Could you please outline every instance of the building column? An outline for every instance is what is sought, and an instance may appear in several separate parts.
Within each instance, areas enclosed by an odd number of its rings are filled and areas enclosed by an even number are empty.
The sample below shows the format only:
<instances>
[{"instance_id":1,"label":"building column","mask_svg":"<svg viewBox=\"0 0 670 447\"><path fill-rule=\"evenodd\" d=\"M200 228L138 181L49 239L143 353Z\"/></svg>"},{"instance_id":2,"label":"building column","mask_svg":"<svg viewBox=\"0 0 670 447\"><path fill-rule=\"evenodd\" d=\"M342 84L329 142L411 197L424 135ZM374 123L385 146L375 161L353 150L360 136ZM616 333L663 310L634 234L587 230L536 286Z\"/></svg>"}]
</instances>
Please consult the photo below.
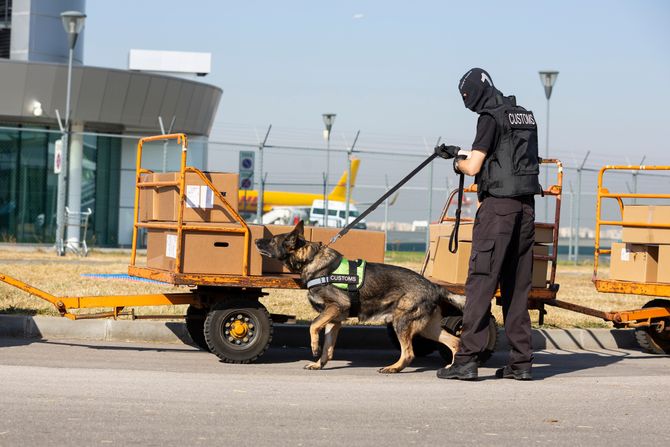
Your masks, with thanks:
<instances>
[{"instance_id":1,"label":"building column","mask_svg":"<svg viewBox=\"0 0 670 447\"><path fill-rule=\"evenodd\" d=\"M68 155L69 168L68 173L68 194L67 207L71 214L68 219L67 234L66 239L68 244L78 247L79 245L81 231L79 226L80 222L81 204L82 178L83 150L84 152L83 135L79 132L84 132L83 124L79 123L73 123L71 127L70 144Z\"/></svg>"}]
</instances>

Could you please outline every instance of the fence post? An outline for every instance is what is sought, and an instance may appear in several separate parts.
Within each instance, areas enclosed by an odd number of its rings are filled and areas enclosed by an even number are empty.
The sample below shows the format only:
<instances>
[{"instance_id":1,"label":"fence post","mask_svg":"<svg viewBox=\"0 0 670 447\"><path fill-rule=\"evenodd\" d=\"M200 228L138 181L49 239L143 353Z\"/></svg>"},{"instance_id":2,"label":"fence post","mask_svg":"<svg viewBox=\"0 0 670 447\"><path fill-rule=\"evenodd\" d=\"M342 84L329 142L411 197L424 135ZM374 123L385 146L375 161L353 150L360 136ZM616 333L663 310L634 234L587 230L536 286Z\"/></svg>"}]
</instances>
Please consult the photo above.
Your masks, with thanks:
<instances>
[{"instance_id":1,"label":"fence post","mask_svg":"<svg viewBox=\"0 0 670 447\"><path fill-rule=\"evenodd\" d=\"M262 219L264 204L264 189L265 183L263 175L264 148L266 145L272 126L270 123L264 139L261 143L260 141L258 148L259 152L259 189L257 203L257 220L258 224L262 224Z\"/></svg>"},{"instance_id":2,"label":"fence post","mask_svg":"<svg viewBox=\"0 0 670 447\"><path fill-rule=\"evenodd\" d=\"M384 222L384 227L386 244L388 245L388 229L389 207L389 200L388 198L383 202L385 203ZM385 174L385 192L388 192L389 188L388 181L388 175Z\"/></svg>"},{"instance_id":3,"label":"fence post","mask_svg":"<svg viewBox=\"0 0 670 447\"><path fill-rule=\"evenodd\" d=\"M633 193L637 195L637 178L639 173L640 172L636 170L635 172L634 170L632 174L633 178ZM646 155L644 155L641 160L639 164L641 167L646 159ZM637 204L637 198L633 198L632 204Z\"/></svg>"},{"instance_id":4,"label":"fence post","mask_svg":"<svg viewBox=\"0 0 670 447\"><path fill-rule=\"evenodd\" d=\"M570 230L568 244L568 261L571 261L573 258L573 253L574 245L573 247L574 229L574 193L573 189L572 182L569 182L570 206L570 215L569 219L570 225Z\"/></svg>"},{"instance_id":5,"label":"fence post","mask_svg":"<svg viewBox=\"0 0 670 447\"><path fill-rule=\"evenodd\" d=\"M352 145L347 151L347 174L346 193L345 216L344 226L348 225L349 223L350 202L351 198L351 175L352 177L351 168L351 157L358 139L361 130L358 130Z\"/></svg>"},{"instance_id":6,"label":"fence post","mask_svg":"<svg viewBox=\"0 0 670 447\"><path fill-rule=\"evenodd\" d=\"M575 249L575 258L574 260L575 264L578 264L579 257L580 243L580 234L581 212L581 196L582 176L582 172L585 164L590 154L590 149L586 154L578 170L577 212L576 215L577 223L577 227Z\"/></svg>"},{"instance_id":7,"label":"fence post","mask_svg":"<svg viewBox=\"0 0 670 447\"><path fill-rule=\"evenodd\" d=\"M426 233L426 250L428 249L430 241L430 235L429 231L432 218L433 187L434 173L434 161L430 163L429 174L428 197L428 211ZM436 142L435 147L439 145L441 140L441 135ZM429 149L427 146L425 138L424 139L424 144L426 147L427 152Z\"/></svg>"}]
</instances>

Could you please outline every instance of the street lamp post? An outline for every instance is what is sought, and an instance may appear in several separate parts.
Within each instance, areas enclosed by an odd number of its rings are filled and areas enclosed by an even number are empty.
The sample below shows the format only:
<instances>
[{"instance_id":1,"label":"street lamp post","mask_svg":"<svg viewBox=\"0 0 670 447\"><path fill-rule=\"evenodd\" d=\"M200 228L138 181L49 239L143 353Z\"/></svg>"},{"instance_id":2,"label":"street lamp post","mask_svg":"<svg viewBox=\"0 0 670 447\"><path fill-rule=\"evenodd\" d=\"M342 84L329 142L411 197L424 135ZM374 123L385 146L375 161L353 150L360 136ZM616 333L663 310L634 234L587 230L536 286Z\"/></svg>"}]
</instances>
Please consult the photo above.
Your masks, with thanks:
<instances>
[{"instance_id":1,"label":"street lamp post","mask_svg":"<svg viewBox=\"0 0 670 447\"><path fill-rule=\"evenodd\" d=\"M325 126L324 136L327 141L326 164L325 182L324 201L324 226L327 227L328 225L328 193L329 171L330 147L330 139L332 126L335 120L336 114L332 113L324 113L322 115Z\"/></svg>"},{"instance_id":2,"label":"street lamp post","mask_svg":"<svg viewBox=\"0 0 670 447\"><path fill-rule=\"evenodd\" d=\"M549 157L549 127L550 105L550 99L553 87L559 73L558 71L540 71L539 73L541 81L543 85L547 102L547 113L546 134L545 157L547 160ZM545 172L544 187L547 188L549 183L548 178L548 166L545 166ZM548 207L545 202L545 223L548 219Z\"/></svg>"},{"instance_id":3,"label":"street lamp post","mask_svg":"<svg viewBox=\"0 0 670 447\"><path fill-rule=\"evenodd\" d=\"M68 38L69 52L67 82L65 120L62 133L63 147L61 167L58 179L57 196L57 223L56 246L57 254L62 257L65 253L64 235L65 231L65 214L66 174L68 167L68 150L70 139L70 104L73 52L78 37L84 26L86 15L78 11L66 11L61 14L62 23Z\"/></svg>"}]
</instances>

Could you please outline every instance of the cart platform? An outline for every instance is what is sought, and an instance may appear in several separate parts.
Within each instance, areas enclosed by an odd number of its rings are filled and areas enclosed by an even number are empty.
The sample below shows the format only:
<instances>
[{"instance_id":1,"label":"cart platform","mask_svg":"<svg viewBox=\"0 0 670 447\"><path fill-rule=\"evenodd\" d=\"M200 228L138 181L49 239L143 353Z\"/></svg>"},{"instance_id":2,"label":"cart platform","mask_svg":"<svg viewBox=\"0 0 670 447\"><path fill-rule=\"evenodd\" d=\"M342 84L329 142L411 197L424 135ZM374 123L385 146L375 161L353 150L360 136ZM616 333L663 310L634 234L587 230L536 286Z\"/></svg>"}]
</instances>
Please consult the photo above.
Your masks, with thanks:
<instances>
[{"instance_id":1,"label":"cart platform","mask_svg":"<svg viewBox=\"0 0 670 447\"><path fill-rule=\"evenodd\" d=\"M234 287L298 289L302 287L301 286L299 275L295 274L277 274L273 275L265 274L261 276L249 275L225 275L205 274L183 273L130 265L128 268L129 275L150 279L176 285L205 286L221 286Z\"/></svg>"},{"instance_id":2,"label":"cart platform","mask_svg":"<svg viewBox=\"0 0 670 447\"><path fill-rule=\"evenodd\" d=\"M547 301L555 299L558 291L558 284L555 284L544 288L538 287L532 288L531 292L529 296L529 300L536 300ZM445 288L451 293L458 295L465 295L465 285L461 284L452 284L429 276L425 277L430 281ZM500 296L500 290L497 289L494 296L498 299Z\"/></svg>"}]
</instances>

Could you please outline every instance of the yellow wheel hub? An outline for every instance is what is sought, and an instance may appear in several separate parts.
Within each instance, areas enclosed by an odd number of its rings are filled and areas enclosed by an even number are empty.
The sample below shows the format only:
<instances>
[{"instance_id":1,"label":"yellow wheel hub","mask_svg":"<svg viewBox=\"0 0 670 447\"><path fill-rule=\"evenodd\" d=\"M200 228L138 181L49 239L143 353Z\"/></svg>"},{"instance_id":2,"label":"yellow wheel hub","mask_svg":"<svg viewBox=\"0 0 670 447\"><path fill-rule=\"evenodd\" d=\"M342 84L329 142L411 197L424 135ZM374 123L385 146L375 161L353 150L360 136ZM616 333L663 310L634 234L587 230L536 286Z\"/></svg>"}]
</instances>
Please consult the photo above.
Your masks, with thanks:
<instances>
[{"instance_id":1,"label":"yellow wheel hub","mask_svg":"<svg viewBox=\"0 0 670 447\"><path fill-rule=\"evenodd\" d=\"M230 335L237 339L243 339L249 332L249 327L247 323L243 321L237 320L231 323L230 330Z\"/></svg>"}]
</instances>

